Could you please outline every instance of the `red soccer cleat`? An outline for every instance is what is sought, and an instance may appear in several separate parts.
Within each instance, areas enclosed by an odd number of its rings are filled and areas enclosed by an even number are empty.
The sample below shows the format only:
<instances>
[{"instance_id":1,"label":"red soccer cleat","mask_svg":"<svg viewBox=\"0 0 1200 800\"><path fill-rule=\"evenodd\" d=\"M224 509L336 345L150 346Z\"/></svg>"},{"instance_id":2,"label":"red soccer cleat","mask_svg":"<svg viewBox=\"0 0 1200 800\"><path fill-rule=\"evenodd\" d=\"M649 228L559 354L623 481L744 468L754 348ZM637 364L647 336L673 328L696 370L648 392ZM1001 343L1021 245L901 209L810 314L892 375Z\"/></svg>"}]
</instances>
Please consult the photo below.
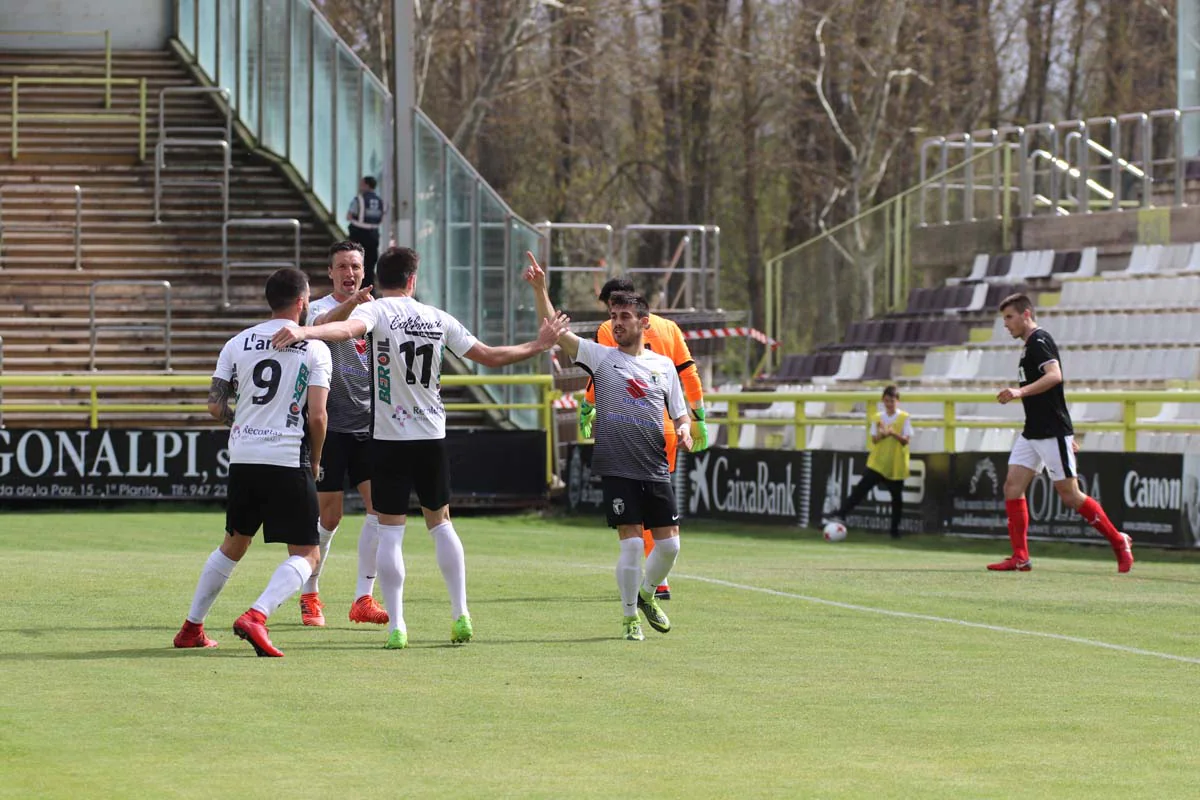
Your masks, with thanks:
<instances>
[{"instance_id":1,"label":"red soccer cleat","mask_svg":"<svg viewBox=\"0 0 1200 800\"><path fill-rule=\"evenodd\" d=\"M1128 535L1122 532L1120 535L1123 541L1123 545L1113 548L1116 555L1119 573L1127 573L1130 571L1135 559L1132 552L1132 538Z\"/></svg>"},{"instance_id":2,"label":"red soccer cleat","mask_svg":"<svg viewBox=\"0 0 1200 800\"><path fill-rule=\"evenodd\" d=\"M366 623L382 625L389 622L389 616L385 609L370 595L363 595L353 603L349 612L349 620L356 623Z\"/></svg>"},{"instance_id":3,"label":"red soccer cleat","mask_svg":"<svg viewBox=\"0 0 1200 800\"><path fill-rule=\"evenodd\" d=\"M269 631L265 624L265 616L258 610L250 609L234 622L233 631L238 637L249 642L254 648L258 657L283 657L284 653L276 648L271 642L268 635Z\"/></svg>"},{"instance_id":4,"label":"red soccer cleat","mask_svg":"<svg viewBox=\"0 0 1200 800\"><path fill-rule=\"evenodd\" d=\"M1015 555L1002 561L987 565L987 569L993 571L1030 571L1032 567L1030 559L1019 559Z\"/></svg>"},{"instance_id":5,"label":"red soccer cleat","mask_svg":"<svg viewBox=\"0 0 1200 800\"><path fill-rule=\"evenodd\" d=\"M314 626L321 627L325 626L325 618L323 614L323 605L317 592L310 593L302 594L299 601L300 605L302 624L306 626Z\"/></svg>"},{"instance_id":6,"label":"red soccer cleat","mask_svg":"<svg viewBox=\"0 0 1200 800\"><path fill-rule=\"evenodd\" d=\"M656 588L655 595L656 599L661 600L671 600L671 595L670 588L668 584L665 583L660 585Z\"/></svg>"},{"instance_id":7,"label":"red soccer cleat","mask_svg":"<svg viewBox=\"0 0 1200 800\"><path fill-rule=\"evenodd\" d=\"M185 620L181 629L174 638L174 647L179 648L214 648L218 646L218 642L206 636L202 623L198 624Z\"/></svg>"}]
</instances>

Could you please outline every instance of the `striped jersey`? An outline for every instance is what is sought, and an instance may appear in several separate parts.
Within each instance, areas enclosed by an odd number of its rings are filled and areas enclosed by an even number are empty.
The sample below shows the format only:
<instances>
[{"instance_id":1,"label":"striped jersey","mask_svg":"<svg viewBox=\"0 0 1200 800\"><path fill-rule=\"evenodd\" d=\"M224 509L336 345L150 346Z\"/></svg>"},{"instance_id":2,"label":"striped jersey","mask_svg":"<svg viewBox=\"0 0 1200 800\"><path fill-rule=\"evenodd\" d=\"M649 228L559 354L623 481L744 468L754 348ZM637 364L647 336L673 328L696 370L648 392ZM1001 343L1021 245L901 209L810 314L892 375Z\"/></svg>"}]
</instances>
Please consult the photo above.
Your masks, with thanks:
<instances>
[{"instance_id":1,"label":"striped jersey","mask_svg":"<svg viewBox=\"0 0 1200 800\"><path fill-rule=\"evenodd\" d=\"M591 470L600 476L628 478L641 481L670 482L664 430L664 408L671 419L687 415L687 408L680 379L671 359L645 349L635 357L615 348L581 339L575 362L590 374L595 390L596 416L593 429L595 444Z\"/></svg>"},{"instance_id":2,"label":"striped jersey","mask_svg":"<svg viewBox=\"0 0 1200 800\"><path fill-rule=\"evenodd\" d=\"M229 463L297 467L310 465L306 430L308 393L309 386L328 388L330 384L331 358L326 343L315 340L298 342L280 351L271 346L272 334L291 322L273 319L244 330L229 340L222 348L213 377L233 384L236 398L233 423L229 435Z\"/></svg>"},{"instance_id":3,"label":"striped jersey","mask_svg":"<svg viewBox=\"0 0 1200 800\"><path fill-rule=\"evenodd\" d=\"M350 319L365 322L372 345L375 393L373 439L391 441L445 439L445 410L440 394L440 380L444 348L461 357L478 342L457 319L447 313L406 296L384 298L360 305L352 312Z\"/></svg>"},{"instance_id":4,"label":"striped jersey","mask_svg":"<svg viewBox=\"0 0 1200 800\"><path fill-rule=\"evenodd\" d=\"M327 409L329 422L328 430L332 432L349 433L369 433L371 425L371 396L370 345L368 339L352 340L327 343L332 357L332 371ZM309 303L309 323L340 304L331 294Z\"/></svg>"}]
</instances>

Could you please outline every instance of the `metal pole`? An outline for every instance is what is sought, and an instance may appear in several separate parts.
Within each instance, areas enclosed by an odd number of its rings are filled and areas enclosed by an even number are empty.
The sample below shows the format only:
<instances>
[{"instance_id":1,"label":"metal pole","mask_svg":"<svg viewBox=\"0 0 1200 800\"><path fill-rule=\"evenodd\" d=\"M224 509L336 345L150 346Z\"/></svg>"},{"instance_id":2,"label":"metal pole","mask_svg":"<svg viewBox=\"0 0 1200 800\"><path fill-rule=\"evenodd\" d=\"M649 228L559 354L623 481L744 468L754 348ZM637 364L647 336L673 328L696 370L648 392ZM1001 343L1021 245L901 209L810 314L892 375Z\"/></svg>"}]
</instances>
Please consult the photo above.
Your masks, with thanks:
<instances>
[{"instance_id":1,"label":"metal pole","mask_svg":"<svg viewBox=\"0 0 1200 800\"><path fill-rule=\"evenodd\" d=\"M81 235L82 219L82 194L80 185L75 185L74 188L76 200L75 239L75 262L77 270L82 270Z\"/></svg>"},{"instance_id":2,"label":"metal pole","mask_svg":"<svg viewBox=\"0 0 1200 800\"><path fill-rule=\"evenodd\" d=\"M11 103L11 156L14 161L18 159L18 128L19 106L18 96L19 92L19 77L15 75L12 78Z\"/></svg>"},{"instance_id":3,"label":"metal pole","mask_svg":"<svg viewBox=\"0 0 1200 800\"><path fill-rule=\"evenodd\" d=\"M231 147L228 139L223 144L223 160L224 166L223 185L222 189L223 193L222 199L223 205L223 222L227 221L229 217L230 187L231 159Z\"/></svg>"},{"instance_id":4,"label":"metal pole","mask_svg":"<svg viewBox=\"0 0 1200 800\"><path fill-rule=\"evenodd\" d=\"M164 156L165 140L161 138L156 144L154 164L154 219L155 223L161 223L160 212L161 188L161 169Z\"/></svg>"},{"instance_id":5,"label":"metal pole","mask_svg":"<svg viewBox=\"0 0 1200 800\"><path fill-rule=\"evenodd\" d=\"M165 372L172 372L171 360L172 358L172 322L171 299L171 285L169 281L162 281L165 291Z\"/></svg>"},{"instance_id":6,"label":"metal pole","mask_svg":"<svg viewBox=\"0 0 1200 800\"><path fill-rule=\"evenodd\" d=\"M221 4L220 0L213 1L214 15L214 36L215 44L214 67L213 72L217 86L222 85L222 80L221 67L222 63L221 54L221 34L222 30L221 23Z\"/></svg>"},{"instance_id":7,"label":"metal pole","mask_svg":"<svg viewBox=\"0 0 1200 800\"><path fill-rule=\"evenodd\" d=\"M1142 196L1141 207L1147 208L1152 206L1152 175L1153 171L1151 139L1152 135L1152 128L1148 114L1141 114L1142 133L1141 138L1141 146L1143 165Z\"/></svg>"},{"instance_id":8,"label":"metal pole","mask_svg":"<svg viewBox=\"0 0 1200 800\"><path fill-rule=\"evenodd\" d=\"M314 155L316 147L314 124L315 84L315 39L316 25L315 10L308 8L309 18L308 55L308 101L307 105L308 115L307 121L308 141L308 163L307 186L312 190L315 185L314 171L315 165Z\"/></svg>"},{"instance_id":9,"label":"metal pole","mask_svg":"<svg viewBox=\"0 0 1200 800\"><path fill-rule=\"evenodd\" d=\"M283 69L285 82L284 103L284 121L285 129L283 143L284 154L288 161L291 162L291 154L292 78L292 49L293 45L294 3L288 2L286 6L286 32L286 54Z\"/></svg>"},{"instance_id":10,"label":"metal pole","mask_svg":"<svg viewBox=\"0 0 1200 800\"><path fill-rule=\"evenodd\" d=\"M222 264L221 278L222 284L222 306L226 308L230 307L229 296L229 270L228 247L228 235L229 221L227 220L222 226L221 242Z\"/></svg>"},{"instance_id":11,"label":"metal pole","mask_svg":"<svg viewBox=\"0 0 1200 800\"><path fill-rule=\"evenodd\" d=\"M234 85L234 101L239 108L245 108L242 95L242 73L241 68L242 50L241 46L242 34L242 19L241 8L242 0L235 0L235 24L233 25L234 33L235 62L234 67L235 76Z\"/></svg>"},{"instance_id":12,"label":"metal pole","mask_svg":"<svg viewBox=\"0 0 1200 800\"><path fill-rule=\"evenodd\" d=\"M1112 133L1110 145L1113 153L1110 164L1110 178L1113 195L1111 210L1115 211L1120 210L1123 192L1123 181L1121 175L1119 162L1121 158L1121 125L1119 119L1114 118L1111 127Z\"/></svg>"},{"instance_id":13,"label":"metal pole","mask_svg":"<svg viewBox=\"0 0 1200 800\"><path fill-rule=\"evenodd\" d=\"M195 63L199 64L200 16L200 4L199 0L193 0L193 27L192 58Z\"/></svg>"},{"instance_id":14,"label":"metal pole","mask_svg":"<svg viewBox=\"0 0 1200 800\"><path fill-rule=\"evenodd\" d=\"M330 159L332 167L332 178L330 190L330 204L334 219L338 218L338 211L339 159L337 158L339 137L338 133L339 127L338 101L339 87L339 72L340 60L338 56L337 39L332 42L333 69L331 99L331 144Z\"/></svg>"},{"instance_id":15,"label":"metal pole","mask_svg":"<svg viewBox=\"0 0 1200 800\"><path fill-rule=\"evenodd\" d=\"M714 265L713 280L714 308L720 308L720 274L721 262L720 239L720 227L713 225L713 253Z\"/></svg>"},{"instance_id":16,"label":"metal pole","mask_svg":"<svg viewBox=\"0 0 1200 800\"><path fill-rule=\"evenodd\" d=\"M940 223L944 225L948 223L949 212L948 207L948 152L947 143L943 140L941 143L941 149L939 157L939 171L942 175L941 184L940 211Z\"/></svg>"},{"instance_id":17,"label":"metal pole","mask_svg":"<svg viewBox=\"0 0 1200 800\"><path fill-rule=\"evenodd\" d=\"M1184 194L1184 183L1185 177L1184 160L1182 151L1183 131L1182 113L1175 109L1173 116L1173 142L1175 206L1186 206Z\"/></svg>"},{"instance_id":18,"label":"metal pole","mask_svg":"<svg viewBox=\"0 0 1200 800\"><path fill-rule=\"evenodd\" d=\"M301 266L301 230L299 220L293 220L294 242L294 257L296 270L299 270Z\"/></svg>"},{"instance_id":19,"label":"metal pole","mask_svg":"<svg viewBox=\"0 0 1200 800\"><path fill-rule=\"evenodd\" d=\"M964 176L965 194L963 204L963 214L966 222L975 222L974 207L974 166L973 157L974 140L971 133L964 133L965 159Z\"/></svg>"},{"instance_id":20,"label":"metal pole","mask_svg":"<svg viewBox=\"0 0 1200 800\"><path fill-rule=\"evenodd\" d=\"M90 338L89 370L94 372L97 368L96 363L97 334L96 325L96 296L97 284L93 283L90 287L89 294L89 316Z\"/></svg>"}]
</instances>

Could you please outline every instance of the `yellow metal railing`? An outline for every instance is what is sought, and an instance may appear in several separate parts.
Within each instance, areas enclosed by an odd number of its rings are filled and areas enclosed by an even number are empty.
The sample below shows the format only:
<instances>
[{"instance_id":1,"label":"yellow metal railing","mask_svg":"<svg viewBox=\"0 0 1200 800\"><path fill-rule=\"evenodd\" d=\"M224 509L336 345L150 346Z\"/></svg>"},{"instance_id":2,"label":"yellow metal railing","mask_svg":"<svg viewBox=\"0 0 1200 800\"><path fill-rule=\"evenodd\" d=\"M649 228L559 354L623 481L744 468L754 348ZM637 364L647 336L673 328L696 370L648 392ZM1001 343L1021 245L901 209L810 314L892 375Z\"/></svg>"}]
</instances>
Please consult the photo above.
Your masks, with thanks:
<instances>
[{"instance_id":1,"label":"yellow metal railing","mask_svg":"<svg viewBox=\"0 0 1200 800\"><path fill-rule=\"evenodd\" d=\"M0 414L17 412L38 413L74 413L87 414L91 429L98 429L101 414L114 413L164 414L207 413L207 405L198 403L137 403L101 402L99 395L101 387L176 388L208 388L212 377L205 375L108 375L91 373L75 375L0 375L0 395L5 387L78 387L88 389L88 398L61 402L26 403L0 402ZM532 385L540 388L541 396L537 402L517 403L447 403L447 411L490 411L535 410L539 412L539 421L546 434L546 480L549 485L554 475L553 401L561 394L552 388L553 378L548 375L443 375L440 382L444 386L495 386Z\"/></svg>"},{"instance_id":2,"label":"yellow metal railing","mask_svg":"<svg viewBox=\"0 0 1200 800\"><path fill-rule=\"evenodd\" d=\"M105 92L105 109L111 109L112 62L111 34L109 30L91 31L9 31L0 31L0 36L37 37L101 37L104 42L104 70ZM38 66L38 70L57 71L75 68L66 66L52 65Z\"/></svg>"},{"instance_id":3,"label":"yellow metal railing","mask_svg":"<svg viewBox=\"0 0 1200 800\"><path fill-rule=\"evenodd\" d=\"M123 79L101 78L62 78L13 75L11 79L11 111L10 115L11 129L11 157L15 161L19 154L19 124L20 120L65 122L88 121L134 121L139 123L138 152L140 160L145 160L146 144L146 121L147 87L146 78L127 78ZM120 114L109 111L89 113L75 112L59 112L33 113L20 111L19 94L21 85L51 85L84 86L106 84L106 93L111 90L111 85L137 85L139 89L139 114Z\"/></svg>"},{"instance_id":4,"label":"yellow metal railing","mask_svg":"<svg viewBox=\"0 0 1200 800\"><path fill-rule=\"evenodd\" d=\"M709 414L709 424L724 424L729 426L727 441L736 446L742 425L794 427L797 443L806 442L807 425L844 425L865 424L865 415L855 417L808 417L805 406L809 402L832 403L874 403L879 401L878 391L832 391L799 393L755 392L720 393L708 395L708 403L728 403L728 411L725 415ZM1123 408L1122 420L1110 422L1075 422L1074 427L1081 431L1115 431L1124 433L1124 451L1137 451L1137 431L1200 433L1200 423L1155 421L1138 417L1138 404L1200 403L1200 391L1089 391L1085 392L1066 392L1068 402L1119 403ZM955 452L955 431L960 428L1016 428L1023 424L1015 420L962 420L957 418L957 403L994 403L996 395L992 392L904 391L904 403L943 403L943 419L912 419L913 426L942 429L945 452ZM741 404L795 402L793 418L747 417L742 413Z\"/></svg>"},{"instance_id":5,"label":"yellow metal railing","mask_svg":"<svg viewBox=\"0 0 1200 800\"><path fill-rule=\"evenodd\" d=\"M784 282L786 262L795 260L803 253L824 242L837 241L840 234L856 239L862 225L883 236L883 241L878 253L888 286L886 300L887 309L896 310L903 306L911 280L911 232L914 227L915 206L920 200L922 190L946 180L949 176L986 159L995 157L996 146L980 145L978 152L961 162L920 182L808 240L768 259L765 264L764 287L765 333L782 344L788 341L785 321ZM1012 197L1010 148L1004 146L1001 153L1003 168L1003 199L998 210L1007 242L1011 221L1008 199ZM774 366L775 360L782 352L767 348L755 372ZM842 258L854 256L853 247L841 247ZM875 309L867 309L869 316Z\"/></svg>"}]
</instances>

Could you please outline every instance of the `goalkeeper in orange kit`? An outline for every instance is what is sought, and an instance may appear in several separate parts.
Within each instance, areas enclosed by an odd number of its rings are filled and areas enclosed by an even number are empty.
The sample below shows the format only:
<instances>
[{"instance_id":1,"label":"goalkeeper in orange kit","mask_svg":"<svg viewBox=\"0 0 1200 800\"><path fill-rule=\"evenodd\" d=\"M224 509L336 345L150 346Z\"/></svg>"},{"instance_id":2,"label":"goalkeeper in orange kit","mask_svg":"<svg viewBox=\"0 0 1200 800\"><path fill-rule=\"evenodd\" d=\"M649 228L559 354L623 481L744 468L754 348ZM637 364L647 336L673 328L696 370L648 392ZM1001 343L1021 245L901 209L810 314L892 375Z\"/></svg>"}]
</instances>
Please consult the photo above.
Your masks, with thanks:
<instances>
[{"instance_id":1,"label":"goalkeeper in orange kit","mask_svg":"<svg viewBox=\"0 0 1200 800\"><path fill-rule=\"evenodd\" d=\"M670 358L676 367L692 414L696 420L692 428L694 444L691 452L701 452L709 445L701 382L698 370L679 326L673 321L655 314L650 314L650 325L644 332L645 347L653 352ZM579 429L583 438L592 439L592 427L595 416L594 388L589 381L586 396L579 409ZM628 278L614 278L604 283L598 298L607 308L610 297L616 293L635 293L635 287ZM669 469L674 474L676 464L677 440L673 424L664 424ZM596 340L601 345L616 347L611 321L605 321L597 331ZM643 531L645 551L647 557L655 546L650 530ZM657 587L656 595L657 599L670 599L670 588L666 583Z\"/></svg>"}]
</instances>

